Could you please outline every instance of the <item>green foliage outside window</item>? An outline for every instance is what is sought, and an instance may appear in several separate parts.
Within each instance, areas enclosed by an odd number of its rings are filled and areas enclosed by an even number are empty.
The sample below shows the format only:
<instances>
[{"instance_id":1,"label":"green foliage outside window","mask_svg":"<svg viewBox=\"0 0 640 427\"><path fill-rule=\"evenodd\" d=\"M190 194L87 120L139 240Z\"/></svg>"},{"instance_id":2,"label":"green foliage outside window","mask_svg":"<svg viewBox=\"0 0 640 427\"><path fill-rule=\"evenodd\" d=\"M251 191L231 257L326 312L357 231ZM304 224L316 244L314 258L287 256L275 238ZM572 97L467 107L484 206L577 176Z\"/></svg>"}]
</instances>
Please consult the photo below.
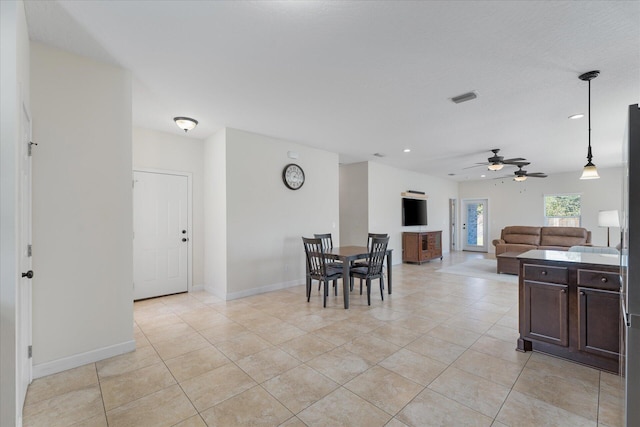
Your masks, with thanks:
<instances>
[{"instance_id":1,"label":"green foliage outside window","mask_svg":"<svg viewBox=\"0 0 640 427\"><path fill-rule=\"evenodd\" d=\"M549 226L580 226L581 210L581 195L570 194L568 195L555 195L545 196L545 224Z\"/></svg>"}]
</instances>

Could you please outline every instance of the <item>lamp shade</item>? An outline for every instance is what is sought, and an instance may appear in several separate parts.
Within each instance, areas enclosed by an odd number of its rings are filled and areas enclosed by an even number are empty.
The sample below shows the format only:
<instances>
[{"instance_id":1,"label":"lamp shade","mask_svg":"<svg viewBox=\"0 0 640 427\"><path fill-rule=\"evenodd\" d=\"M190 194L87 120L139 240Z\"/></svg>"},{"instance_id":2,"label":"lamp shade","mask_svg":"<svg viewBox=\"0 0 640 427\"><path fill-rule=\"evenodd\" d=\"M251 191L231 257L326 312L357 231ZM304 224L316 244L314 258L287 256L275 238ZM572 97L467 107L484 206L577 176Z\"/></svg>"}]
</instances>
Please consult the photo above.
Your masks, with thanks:
<instances>
[{"instance_id":1,"label":"lamp shade","mask_svg":"<svg viewBox=\"0 0 640 427\"><path fill-rule=\"evenodd\" d=\"M620 227L619 218L619 214L617 210L609 210L607 211L599 211L598 216L598 226L603 227Z\"/></svg>"},{"instance_id":2,"label":"lamp shade","mask_svg":"<svg viewBox=\"0 0 640 427\"><path fill-rule=\"evenodd\" d=\"M589 163L584 167L583 172L580 178L582 180L596 179L600 178L595 165L591 163Z\"/></svg>"}]
</instances>

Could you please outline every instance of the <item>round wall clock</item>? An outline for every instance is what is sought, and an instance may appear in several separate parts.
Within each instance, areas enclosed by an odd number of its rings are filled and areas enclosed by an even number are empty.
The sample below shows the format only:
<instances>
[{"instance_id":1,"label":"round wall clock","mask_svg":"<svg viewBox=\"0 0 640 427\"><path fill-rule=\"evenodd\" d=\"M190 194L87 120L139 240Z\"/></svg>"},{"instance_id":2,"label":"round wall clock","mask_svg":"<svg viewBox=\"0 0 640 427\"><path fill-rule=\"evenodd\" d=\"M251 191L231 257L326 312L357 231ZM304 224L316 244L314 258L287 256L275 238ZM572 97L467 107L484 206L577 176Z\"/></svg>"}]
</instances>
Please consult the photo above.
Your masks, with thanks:
<instances>
[{"instance_id":1,"label":"round wall clock","mask_svg":"<svg viewBox=\"0 0 640 427\"><path fill-rule=\"evenodd\" d=\"M289 164L284 167L282 175L283 181L288 188L292 190L296 190L300 188L304 184L305 178L304 172L301 167L295 164Z\"/></svg>"}]
</instances>

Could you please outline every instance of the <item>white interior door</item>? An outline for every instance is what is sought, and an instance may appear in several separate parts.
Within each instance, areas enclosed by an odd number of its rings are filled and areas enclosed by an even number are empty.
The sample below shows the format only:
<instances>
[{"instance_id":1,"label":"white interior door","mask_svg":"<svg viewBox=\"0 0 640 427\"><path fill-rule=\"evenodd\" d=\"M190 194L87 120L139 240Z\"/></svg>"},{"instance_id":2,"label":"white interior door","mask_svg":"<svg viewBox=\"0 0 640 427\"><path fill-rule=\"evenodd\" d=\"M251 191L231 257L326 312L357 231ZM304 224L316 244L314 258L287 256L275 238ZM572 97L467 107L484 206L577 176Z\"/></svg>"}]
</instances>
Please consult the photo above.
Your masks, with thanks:
<instances>
[{"instance_id":1,"label":"white interior door","mask_svg":"<svg viewBox=\"0 0 640 427\"><path fill-rule=\"evenodd\" d=\"M31 158L31 118L24 104L21 119L21 160L19 164L20 172L20 227L19 243L20 251L20 270L22 277L19 283L19 288L16 293L18 299L17 304L17 361L18 383L18 406L20 412L22 408L28 387L32 379L32 359L29 351L32 341L32 285L31 277L33 277L31 252L32 230L32 178L31 169L32 165Z\"/></svg>"},{"instance_id":2,"label":"white interior door","mask_svg":"<svg viewBox=\"0 0 640 427\"><path fill-rule=\"evenodd\" d=\"M188 194L189 188L187 176L162 173L134 171L134 296L135 300L188 291L188 253L190 234L188 212Z\"/></svg>"},{"instance_id":3,"label":"white interior door","mask_svg":"<svg viewBox=\"0 0 640 427\"><path fill-rule=\"evenodd\" d=\"M488 199L462 200L462 237L463 241L462 250L467 251L488 252Z\"/></svg>"}]
</instances>

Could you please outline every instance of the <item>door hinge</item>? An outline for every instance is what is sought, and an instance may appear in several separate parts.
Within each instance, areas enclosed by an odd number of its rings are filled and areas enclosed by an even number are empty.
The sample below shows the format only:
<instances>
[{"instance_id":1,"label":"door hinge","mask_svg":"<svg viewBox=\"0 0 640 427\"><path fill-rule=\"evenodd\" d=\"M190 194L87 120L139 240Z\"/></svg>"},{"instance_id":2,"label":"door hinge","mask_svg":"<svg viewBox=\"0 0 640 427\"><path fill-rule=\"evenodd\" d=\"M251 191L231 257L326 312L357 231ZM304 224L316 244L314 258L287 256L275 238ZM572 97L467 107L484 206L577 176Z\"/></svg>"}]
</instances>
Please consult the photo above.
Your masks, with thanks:
<instances>
[{"instance_id":1,"label":"door hinge","mask_svg":"<svg viewBox=\"0 0 640 427\"><path fill-rule=\"evenodd\" d=\"M32 358L32 345L29 345L28 348L28 358Z\"/></svg>"},{"instance_id":2,"label":"door hinge","mask_svg":"<svg viewBox=\"0 0 640 427\"><path fill-rule=\"evenodd\" d=\"M32 257L32 246L30 243L27 247L27 255L28 257Z\"/></svg>"},{"instance_id":3,"label":"door hinge","mask_svg":"<svg viewBox=\"0 0 640 427\"><path fill-rule=\"evenodd\" d=\"M34 141L30 141L28 144L28 156L32 156L32 149L33 145L37 145L36 146L39 144L32 142Z\"/></svg>"}]
</instances>

